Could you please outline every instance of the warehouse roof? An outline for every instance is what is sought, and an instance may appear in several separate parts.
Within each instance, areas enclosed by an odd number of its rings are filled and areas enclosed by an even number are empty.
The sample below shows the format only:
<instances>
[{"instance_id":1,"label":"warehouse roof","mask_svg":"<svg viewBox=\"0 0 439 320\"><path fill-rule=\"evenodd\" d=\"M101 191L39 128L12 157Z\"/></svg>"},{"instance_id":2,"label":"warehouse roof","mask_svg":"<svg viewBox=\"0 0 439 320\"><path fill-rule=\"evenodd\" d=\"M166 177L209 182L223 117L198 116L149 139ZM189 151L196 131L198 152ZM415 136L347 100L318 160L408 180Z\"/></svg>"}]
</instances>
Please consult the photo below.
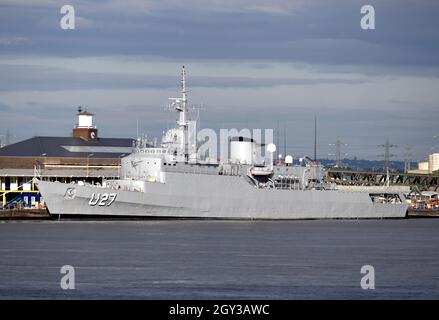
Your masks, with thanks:
<instances>
[{"instance_id":1,"label":"warehouse roof","mask_svg":"<svg viewBox=\"0 0 439 320\"><path fill-rule=\"evenodd\" d=\"M0 157L86 157L93 153L93 158L116 158L124 154L128 154L132 152L133 139L129 138L100 138L96 140L92 140L88 141L80 138L66 137L41 137L37 136L23 141L8 145L0 149Z\"/></svg>"}]
</instances>

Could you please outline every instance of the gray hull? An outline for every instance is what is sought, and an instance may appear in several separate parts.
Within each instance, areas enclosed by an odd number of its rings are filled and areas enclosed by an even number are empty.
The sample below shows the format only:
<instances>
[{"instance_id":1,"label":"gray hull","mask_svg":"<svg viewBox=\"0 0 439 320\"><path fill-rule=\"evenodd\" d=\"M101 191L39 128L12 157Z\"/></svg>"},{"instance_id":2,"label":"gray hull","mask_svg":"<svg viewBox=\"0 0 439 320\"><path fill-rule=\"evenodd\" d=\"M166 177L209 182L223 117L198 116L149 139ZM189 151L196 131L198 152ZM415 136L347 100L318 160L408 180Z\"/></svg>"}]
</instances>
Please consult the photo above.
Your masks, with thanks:
<instances>
[{"instance_id":1,"label":"gray hull","mask_svg":"<svg viewBox=\"0 0 439 320\"><path fill-rule=\"evenodd\" d=\"M404 203L392 204L373 203L367 192L349 192L333 190L283 190L257 189L248 184L242 177L178 173L167 173L166 183L146 183L145 192L127 191L91 186L81 186L74 184L65 184L56 182L38 181L37 185L52 215L116 216L145 217L241 219L322 219L345 218L405 218L408 206ZM97 194L112 194L115 198L113 202L105 201L100 204L91 205L90 200Z\"/></svg>"}]
</instances>

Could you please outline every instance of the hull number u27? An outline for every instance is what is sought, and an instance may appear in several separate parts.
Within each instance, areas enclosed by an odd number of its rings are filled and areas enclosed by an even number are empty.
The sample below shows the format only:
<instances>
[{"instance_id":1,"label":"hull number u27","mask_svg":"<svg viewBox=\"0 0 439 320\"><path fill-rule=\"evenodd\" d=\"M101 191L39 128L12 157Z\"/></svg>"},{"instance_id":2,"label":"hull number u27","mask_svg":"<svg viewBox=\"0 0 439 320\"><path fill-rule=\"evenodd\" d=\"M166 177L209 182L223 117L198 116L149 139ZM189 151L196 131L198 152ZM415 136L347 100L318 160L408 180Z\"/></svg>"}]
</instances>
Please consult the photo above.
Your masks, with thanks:
<instances>
[{"instance_id":1,"label":"hull number u27","mask_svg":"<svg viewBox=\"0 0 439 320\"><path fill-rule=\"evenodd\" d=\"M89 205L92 206L97 206L95 205L102 206L110 206L116 200L117 194L115 193L92 193L91 199L89 201Z\"/></svg>"}]
</instances>

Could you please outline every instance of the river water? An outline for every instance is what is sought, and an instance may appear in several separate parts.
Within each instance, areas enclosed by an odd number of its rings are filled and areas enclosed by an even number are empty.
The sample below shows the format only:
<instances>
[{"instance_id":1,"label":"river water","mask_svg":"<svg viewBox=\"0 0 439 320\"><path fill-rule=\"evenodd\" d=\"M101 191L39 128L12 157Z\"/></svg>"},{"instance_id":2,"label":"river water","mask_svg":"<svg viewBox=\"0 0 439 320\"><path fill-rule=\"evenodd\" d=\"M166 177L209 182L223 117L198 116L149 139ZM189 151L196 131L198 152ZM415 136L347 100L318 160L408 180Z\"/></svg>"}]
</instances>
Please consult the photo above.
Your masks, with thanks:
<instances>
[{"instance_id":1,"label":"river water","mask_svg":"<svg viewBox=\"0 0 439 320\"><path fill-rule=\"evenodd\" d=\"M112 221L105 222L79 221L0 222L0 299L42 298L59 299L306 299L400 299L439 298L439 219L409 219L405 220L321 220L299 221ZM75 290L63 290L59 284L63 275L59 272L64 264L74 267ZM363 290L359 283L364 275L359 272L365 264L374 268L374 289ZM369 284L373 283L373 274L368 272Z\"/></svg>"}]
</instances>

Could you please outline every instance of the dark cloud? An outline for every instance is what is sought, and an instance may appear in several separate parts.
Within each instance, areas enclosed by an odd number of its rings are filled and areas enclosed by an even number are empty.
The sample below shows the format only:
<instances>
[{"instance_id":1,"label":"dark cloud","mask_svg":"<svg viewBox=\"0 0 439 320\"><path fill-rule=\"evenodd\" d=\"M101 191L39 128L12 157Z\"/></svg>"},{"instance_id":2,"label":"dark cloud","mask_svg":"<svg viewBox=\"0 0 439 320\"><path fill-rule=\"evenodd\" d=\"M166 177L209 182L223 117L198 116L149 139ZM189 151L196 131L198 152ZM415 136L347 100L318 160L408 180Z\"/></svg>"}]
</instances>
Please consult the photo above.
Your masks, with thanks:
<instances>
[{"instance_id":1,"label":"dark cloud","mask_svg":"<svg viewBox=\"0 0 439 320\"><path fill-rule=\"evenodd\" d=\"M1 103L0 104L0 111L9 111L13 109L8 105Z\"/></svg>"},{"instance_id":2,"label":"dark cloud","mask_svg":"<svg viewBox=\"0 0 439 320\"><path fill-rule=\"evenodd\" d=\"M328 109L318 108L311 110L302 107L292 106L279 106L268 108L250 110L253 115L249 116L249 110L236 106L223 106L217 105L208 107L206 112L202 113L202 126L218 129L223 128L273 128L276 132L279 121L281 150L283 150L284 138L284 127L287 131L287 152L299 156L306 154L311 155L313 151L314 135L314 116L317 116L318 130L318 153L320 157L325 157L334 152L334 148L329 145L334 144L338 135L344 143L348 144L345 149L351 159L353 156L372 159L377 158L385 150L377 146L384 143L386 138L399 147L392 150L397 159L404 159L405 155L404 147L408 145L412 146L412 156L414 160L422 160L430 149L434 142L433 136L437 130L437 108L427 108L421 113L414 109L402 112L388 111L383 108L379 111L373 111L366 109L348 110L341 108L334 108Z\"/></svg>"},{"instance_id":3,"label":"dark cloud","mask_svg":"<svg viewBox=\"0 0 439 320\"><path fill-rule=\"evenodd\" d=\"M356 0L324 1L309 0L297 11L280 14L269 14L256 10L210 10L197 7L192 0L177 8L167 5L149 10L138 10L140 1L130 1L118 8L110 5L115 1L95 2L82 0L73 2L78 18L76 31L62 31L59 26L60 15L58 6L38 6L29 1L29 6L0 5L0 52L5 55L26 57L30 61L38 57L89 57L114 56L135 58L148 56L161 61L172 61L177 64L191 62L217 63L212 70L219 70L218 65L229 61L245 63L257 72L233 76L225 70L221 75L190 76L190 87L219 88L264 88L277 86L308 85L327 83L347 84L333 87L354 102L348 84L374 81L374 75L396 77L403 75L422 77L439 77L439 2L422 0L379 0L367 1L376 9L376 31L363 31L360 27L360 8L365 2ZM241 127L275 128L277 119L287 127L288 151L296 155L312 152L313 116L317 114L319 121L319 152L322 157L334 151L328 146L339 136L349 145L346 151L352 156L375 158L383 151L376 146L388 138L399 147L409 143L414 147L413 154L420 157L430 151L431 137L437 135L438 111L431 106L427 91L413 90L421 93L420 102L411 104L395 93L393 98L386 96L381 109L375 99L369 111L355 106L348 110L339 107L332 101L326 101L324 92L321 104L308 108L301 107L299 100L288 107L275 100L268 106L243 105L239 100L249 92L241 93L234 105L214 101L201 116L201 126L215 128ZM26 65L9 65L0 62L0 93L17 99L17 104L0 104L0 128L14 127L23 139L35 133L49 135L68 135L75 122L75 106L56 101L47 104L38 101L38 91L42 91L42 100L48 101L49 91L87 89L136 89L141 88L170 89L171 95L179 85L178 73L144 74L81 72L70 65L70 69ZM140 106L131 101L120 103L109 101L107 106L91 106L102 135L116 137L136 136L136 119L141 119L140 130L159 137L163 129L174 124L173 114L165 112L151 100ZM276 77L269 65L277 63L305 63L310 75L315 71L321 78ZM36 92L27 104L17 93L20 89ZM420 84L405 78L406 83L401 88L409 89ZM354 73L361 73L366 80L351 80ZM271 71L270 77L258 77L265 69ZM402 148L394 152L402 159ZM327 104L332 108L321 108Z\"/></svg>"},{"instance_id":4,"label":"dark cloud","mask_svg":"<svg viewBox=\"0 0 439 320\"><path fill-rule=\"evenodd\" d=\"M125 89L148 88L160 89L167 88L175 88L179 80L177 76L141 75L71 71L60 68L22 65L4 65L0 64L0 74L4 75L0 79L0 91L35 90L48 90L52 91L61 90L74 90L83 89L87 90L98 89ZM213 77L201 76L192 76L189 83L191 87L241 88L248 88L269 87L285 85L307 85L327 83L336 84L354 84L363 82L366 80L325 78L264 78L211 76Z\"/></svg>"},{"instance_id":5,"label":"dark cloud","mask_svg":"<svg viewBox=\"0 0 439 320\"><path fill-rule=\"evenodd\" d=\"M319 108L311 110L298 106L281 106L275 105L262 108L243 107L242 105L230 105L212 102L200 112L200 128L213 128L219 136L220 129L249 128L274 129L276 138L277 123L279 122L280 132L280 147L283 153L284 143L284 127L287 131L286 138L287 152L296 156L311 155L313 151L314 131L314 114L318 120L318 153L320 157L327 157L335 151L330 145L339 137L347 145L344 151L350 159L355 156L359 158L375 159L384 152L378 145L383 144L386 138L399 147L392 150L397 159L403 159L406 145L412 146L413 160L422 160L434 144L433 135L437 134L437 110L433 108L425 108L424 112L419 112L415 109L399 112L382 110L374 111L365 109L349 110L338 108L325 109ZM175 125L176 112L165 110L162 106L147 103L140 105L128 104L122 107L89 106L89 110L95 114L94 123L98 126L101 137L136 137L137 133L146 133L151 138L156 137L160 139L163 131ZM50 104L46 103L30 102L23 105L18 105L2 115L8 115L0 118L0 134L9 127L12 134L19 134L18 140L27 138L36 134L51 136L69 136L73 127L76 123L76 107L62 102ZM196 118L196 113L191 114Z\"/></svg>"},{"instance_id":6,"label":"dark cloud","mask_svg":"<svg viewBox=\"0 0 439 320\"><path fill-rule=\"evenodd\" d=\"M130 11L113 11L104 3L101 11L96 3L90 11L86 2L79 2L76 6L77 15L87 23L73 31L64 31L59 28L60 11L53 7L46 8L3 6L0 12L0 30L10 37L31 39L25 42L2 47L3 51L8 53L25 52L48 55L80 56L121 54L130 55L149 55L181 59L259 59L331 64L388 65L405 66L409 65L422 66L439 65L439 40L438 25L439 3L432 1L372 1L376 11L376 30L366 32L360 28L360 9L364 2L343 0L335 2L312 1L295 15L271 15L255 12L226 12L208 11L201 14L189 4L187 10L180 8L173 10L168 5L165 9L148 12Z\"/></svg>"}]
</instances>

